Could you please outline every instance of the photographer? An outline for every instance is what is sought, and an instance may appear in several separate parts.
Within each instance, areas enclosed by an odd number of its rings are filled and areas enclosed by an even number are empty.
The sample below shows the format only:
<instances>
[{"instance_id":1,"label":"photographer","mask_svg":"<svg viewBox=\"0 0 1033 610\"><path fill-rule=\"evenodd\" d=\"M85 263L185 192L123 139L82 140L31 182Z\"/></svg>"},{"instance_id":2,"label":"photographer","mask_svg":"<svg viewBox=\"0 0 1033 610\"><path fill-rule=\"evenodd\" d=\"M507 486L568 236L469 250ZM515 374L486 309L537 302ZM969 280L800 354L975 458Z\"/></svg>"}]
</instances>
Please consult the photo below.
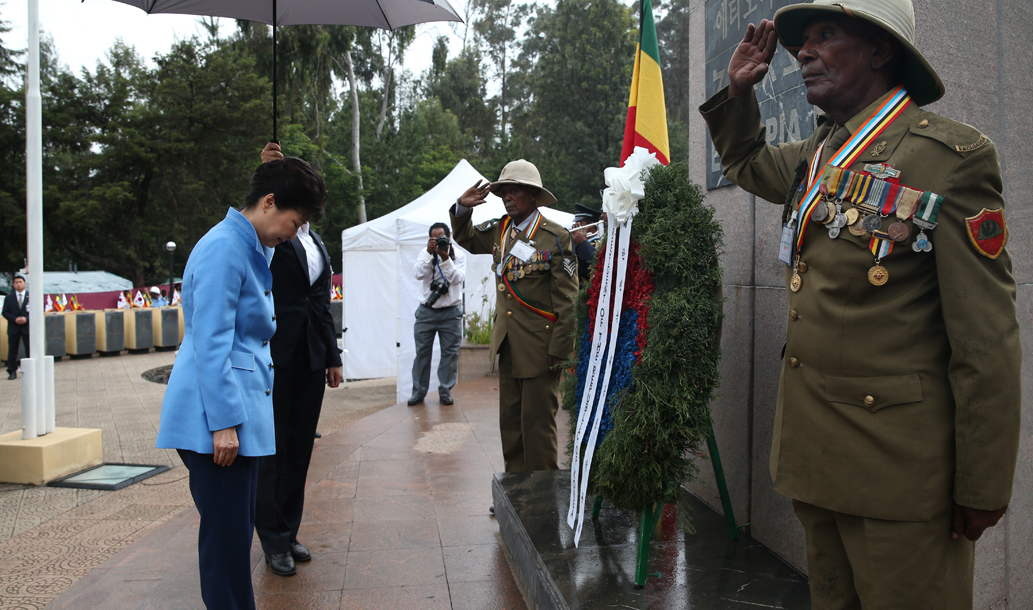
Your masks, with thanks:
<instances>
[{"instance_id":1,"label":"photographer","mask_svg":"<svg viewBox=\"0 0 1033 610\"><path fill-rule=\"evenodd\" d=\"M450 405L454 402L449 391L456 383L458 354L462 336L462 291L466 268L466 259L464 253L455 251L451 244L451 232L449 226L439 222L431 226L427 248L420 253L414 265L414 276L423 282L423 301L415 313L414 337L416 354L412 370L413 390L407 405L412 406L422 403L428 390L434 337L438 333L440 350L440 362L438 367L439 397L441 405Z\"/></svg>"}]
</instances>

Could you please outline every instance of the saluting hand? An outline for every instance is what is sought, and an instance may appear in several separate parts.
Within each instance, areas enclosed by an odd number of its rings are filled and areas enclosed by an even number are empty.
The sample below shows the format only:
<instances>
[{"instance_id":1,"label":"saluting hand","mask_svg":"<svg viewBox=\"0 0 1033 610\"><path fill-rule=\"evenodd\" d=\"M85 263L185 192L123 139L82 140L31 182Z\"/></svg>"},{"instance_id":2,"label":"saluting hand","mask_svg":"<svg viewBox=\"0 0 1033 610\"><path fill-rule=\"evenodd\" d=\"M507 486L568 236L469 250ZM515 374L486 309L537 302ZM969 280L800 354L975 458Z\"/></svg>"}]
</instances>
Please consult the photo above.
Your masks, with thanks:
<instances>
[{"instance_id":1,"label":"saluting hand","mask_svg":"<svg viewBox=\"0 0 1033 610\"><path fill-rule=\"evenodd\" d=\"M742 42L738 46L731 57L728 70L730 80L728 96L730 98L746 94L766 76L777 46L777 37L772 20L763 19L758 26L750 24Z\"/></svg>"},{"instance_id":2,"label":"saluting hand","mask_svg":"<svg viewBox=\"0 0 1033 610\"><path fill-rule=\"evenodd\" d=\"M480 179L476 184L465 191L459 198L459 204L463 206L472 208L485 203L487 195L490 193L490 182L486 182L482 185Z\"/></svg>"},{"instance_id":3,"label":"saluting hand","mask_svg":"<svg viewBox=\"0 0 1033 610\"><path fill-rule=\"evenodd\" d=\"M225 429L214 431L213 436L214 454L213 459L216 464L220 466L227 467L231 465L237 455L239 447L238 439L235 427L231 427Z\"/></svg>"}]
</instances>

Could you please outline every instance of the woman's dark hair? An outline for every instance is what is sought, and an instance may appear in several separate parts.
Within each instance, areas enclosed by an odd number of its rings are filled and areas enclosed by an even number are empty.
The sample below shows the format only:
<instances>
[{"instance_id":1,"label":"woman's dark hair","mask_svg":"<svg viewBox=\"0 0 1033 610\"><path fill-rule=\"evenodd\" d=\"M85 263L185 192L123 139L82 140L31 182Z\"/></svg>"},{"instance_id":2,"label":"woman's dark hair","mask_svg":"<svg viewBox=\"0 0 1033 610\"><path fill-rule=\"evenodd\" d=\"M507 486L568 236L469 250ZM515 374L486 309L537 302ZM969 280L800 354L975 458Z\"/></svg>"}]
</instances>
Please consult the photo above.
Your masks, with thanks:
<instances>
[{"instance_id":1,"label":"woman's dark hair","mask_svg":"<svg viewBox=\"0 0 1033 610\"><path fill-rule=\"evenodd\" d=\"M251 209L266 195L273 194L276 207L281 210L297 210L309 221L314 223L322 220L327 197L327 193L323 179L306 161L292 157L286 157L280 160L269 161L259 166L252 177L248 194L244 198L243 210Z\"/></svg>"},{"instance_id":2,"label":"woman's dark hair","mask_svg":"<svg viewBox=\"0 0 1033 610\"><path fill-rule=\"evenodd\" d=\"M435 229L443 229L445 236L451 237L451 232L450 227L446 224L442 222L439 222L432 224L429 230L429 235L432 235Z\"/></svg>"}]
</instances>

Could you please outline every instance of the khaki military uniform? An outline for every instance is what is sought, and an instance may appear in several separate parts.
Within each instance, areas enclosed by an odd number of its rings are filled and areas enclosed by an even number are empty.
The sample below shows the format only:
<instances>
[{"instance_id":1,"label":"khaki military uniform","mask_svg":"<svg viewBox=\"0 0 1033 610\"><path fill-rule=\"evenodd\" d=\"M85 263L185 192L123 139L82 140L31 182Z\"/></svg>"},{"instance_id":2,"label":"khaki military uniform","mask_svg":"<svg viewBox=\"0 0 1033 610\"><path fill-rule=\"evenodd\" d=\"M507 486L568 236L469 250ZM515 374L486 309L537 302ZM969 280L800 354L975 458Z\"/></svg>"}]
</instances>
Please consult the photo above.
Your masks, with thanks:
<instances>
[{"instance_id":1,"label":"khaki military uniform","mask_svg":"<svg viewBox=\"0 0 1033 610\"><path fill-rule=\"evenodd\" d=\"M800 291L787 290L786 341L769 467L777 490L804 505L881 521L945 523L954 503L983 510L998 510L1010 502L1019 435L1021 350L1015 308L1016 287L1006 249L995 258L979 252L966 227L983 210L1003 210L1001 170L995 146L976 130L910 105L848 169L862 172L867 164L885 164L900 171L900 184L944 196L936 228L927 233L935 249L918 253L911 248L921 228L906 220L910 235L879 263L888 271L888 282L874 286L866 275L875 263L868 239L843 230L837 239L813 219L806 230L799 261ZM768 146L755 95L727 99L726 89L700 107L729 180L761 198L783 205L800 163L810 161L823 140L827 139L822 165L875 110L875 104L837 129L825 116L809 140L774 147ZM801 515L810 537L818 532L806 507ZM789 287L794 269L786 266L786 280ZM802 194L796 194L792 207L798 210ZM811 553L812 584L817 575ZM884 219L883 232L895 217Z\"/></svg>"},{"instance_id":2,"label":"khaki military uniform","mask_svg":"<svg viewBox=\"0 0 1033 610\"><path fill-rule=\"evenodd\" d=\"M566 361L573 353L573 307L577 292L577 268L569 233L563 226L543 218L532 244L525 228L516 239L533 246L538 260L548 257L549 268L537 263L534 270L524 266L523 277L509 282L518 295L496 279L503 289L497 293L490 357L492 363L498 353L500 378L500 424L506 472L558 469L558 447L556 417L558 409L557 381L550 378L549 355ZM492 254L496 265L502 264L516 240L507 239L504 245L501 233L502 219L473 226L470 212L457 217L453 208L451 218L454 240L472 254ZM520 300L558 317L554 323L520 304Z\"/></svg>"}]
</instances>

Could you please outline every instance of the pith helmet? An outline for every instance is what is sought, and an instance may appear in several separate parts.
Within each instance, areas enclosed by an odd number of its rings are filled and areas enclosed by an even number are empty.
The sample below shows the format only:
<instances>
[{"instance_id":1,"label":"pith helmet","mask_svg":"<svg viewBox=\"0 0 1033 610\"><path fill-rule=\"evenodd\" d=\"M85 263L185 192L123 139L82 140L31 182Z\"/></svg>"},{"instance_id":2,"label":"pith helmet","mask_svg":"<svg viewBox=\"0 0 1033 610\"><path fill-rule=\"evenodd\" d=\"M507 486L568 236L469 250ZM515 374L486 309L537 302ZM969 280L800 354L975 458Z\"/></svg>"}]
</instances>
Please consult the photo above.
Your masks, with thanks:
<instances>
[{"instance_id":1,"label":"pith helmet","mask_svg":"<svg viewBox=\"0 0 1033 610\"><path fill-rule=\"evenodd\" d=\"M916 104L923 105L937 101L945 94L945 87L936 72L914 45L915 33L915 18L912 0L814 0L810 3L793 4L778 10L774 17L775 29L781 43L795 58L803 43L803 33L809 19L822 14L843 14L870 22L888 32L900 42L903 48L903 59L900 72L903 83Z\"/></svg>"},{"instance_id":2,"label":"pith helmet","mask_svg":"<svg viewBox=\"0 0 1033 610\"><path fill-rule=\"evenodd\" d=\"M535 165L523 159L510 162L505 166L500 174L499 179L491 184L491 192L497 195L497 190L503 185L516 184L535 187L540 189L536 202L538 206L547 206L555 204L557 200L553 194L543 187L539 172Z\"/></svg>"}]
</instances>

